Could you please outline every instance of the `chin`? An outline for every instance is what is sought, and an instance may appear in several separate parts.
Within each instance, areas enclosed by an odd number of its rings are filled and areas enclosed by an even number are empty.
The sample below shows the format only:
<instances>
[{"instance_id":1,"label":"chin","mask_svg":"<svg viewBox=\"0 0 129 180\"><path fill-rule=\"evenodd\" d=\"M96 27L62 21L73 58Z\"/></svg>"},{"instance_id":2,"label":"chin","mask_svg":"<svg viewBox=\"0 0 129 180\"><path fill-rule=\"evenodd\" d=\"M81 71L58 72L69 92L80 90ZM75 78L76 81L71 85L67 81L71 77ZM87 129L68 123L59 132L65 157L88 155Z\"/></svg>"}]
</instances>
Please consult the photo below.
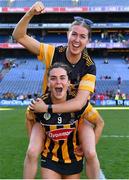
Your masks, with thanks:
<instances>
[{"instance_id":1,"label":"chin","mask_svg":"<svg viewBox=\"0 0 129 180\"><path fill-rule=\"evenodd\" d=\"M71 54L76 55L78 55L82 52L79 50L75 50L71 52L73 53Z\"/></svg>"},{"instance_id":2,"label":"chin","mask_svg":"<svg viewBox=\"0 0 129 180\"><path fill-rule=\"evenodd\" d=\"M63 98L63 96L59 96L55 98L58 100L62 100Z\"/></svg>"},{"instance_id":3,"label":"chin","mask_svg":"<svg viewBox=\"0 0 129 180\"><path fill-rule=\"evenodd\" d=\"M63 97L63 95L55 95L54 98L57 99L62 99Z\"/></svg>"}]
</instances>

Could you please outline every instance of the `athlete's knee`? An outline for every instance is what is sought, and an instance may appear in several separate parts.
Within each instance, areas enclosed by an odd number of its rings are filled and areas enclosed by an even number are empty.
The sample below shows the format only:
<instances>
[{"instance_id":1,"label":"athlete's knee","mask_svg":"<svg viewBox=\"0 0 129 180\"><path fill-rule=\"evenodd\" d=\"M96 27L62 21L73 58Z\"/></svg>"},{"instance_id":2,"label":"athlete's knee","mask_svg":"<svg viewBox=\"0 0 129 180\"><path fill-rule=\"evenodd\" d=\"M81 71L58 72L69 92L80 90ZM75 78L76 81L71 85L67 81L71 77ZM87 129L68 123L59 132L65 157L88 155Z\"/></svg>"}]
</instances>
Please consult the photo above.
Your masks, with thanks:
<instances>
[{"instance_id":1,"label":"athlete's knee","mask_svg":"<svg viewBox=\"0 0 129 180\"><path fill-rule=\"evenodd\" d=\"M27 156L29 160L37 160L39 155L40 155L41 151L38 149L34 147L29 147L26 153L26 157Z\"/></svg>"},{"instance_id":2,"label":"athlete's knee","mask_svg":"<svg viewBox=\"0 0 129 180\"><path fill-rule=\"evenodd\" d=\"M86 152L85 156L87 160L87 161L91 161L96 159L97 158L97 154L95 150L90 150L86 151Z\"/></svg>"}]
</instances>

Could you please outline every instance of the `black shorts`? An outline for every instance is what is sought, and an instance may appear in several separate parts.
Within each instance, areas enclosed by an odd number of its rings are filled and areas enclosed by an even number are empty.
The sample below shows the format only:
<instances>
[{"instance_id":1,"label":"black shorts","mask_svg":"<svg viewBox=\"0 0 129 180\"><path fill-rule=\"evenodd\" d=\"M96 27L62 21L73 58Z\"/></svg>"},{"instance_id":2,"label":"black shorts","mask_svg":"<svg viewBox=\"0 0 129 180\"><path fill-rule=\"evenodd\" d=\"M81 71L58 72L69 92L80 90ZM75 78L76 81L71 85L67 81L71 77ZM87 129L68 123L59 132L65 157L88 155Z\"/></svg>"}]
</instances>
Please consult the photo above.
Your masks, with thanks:
<instances>
[{"instance_id":1,"label":"black shorts","mask_svg":"<svg viewBox=\"0 0 129 180\"><path fill-rule=\"evenodd\" d=\"M47 159L47 158L42 156L41 159L41 167L50 169L54 171L63 175L70 175L74 174L81 173L81 172L83 169L83 160L72 162L74 163L62 163L50 160L51 159Z\"/></svg>"}]
</instances>

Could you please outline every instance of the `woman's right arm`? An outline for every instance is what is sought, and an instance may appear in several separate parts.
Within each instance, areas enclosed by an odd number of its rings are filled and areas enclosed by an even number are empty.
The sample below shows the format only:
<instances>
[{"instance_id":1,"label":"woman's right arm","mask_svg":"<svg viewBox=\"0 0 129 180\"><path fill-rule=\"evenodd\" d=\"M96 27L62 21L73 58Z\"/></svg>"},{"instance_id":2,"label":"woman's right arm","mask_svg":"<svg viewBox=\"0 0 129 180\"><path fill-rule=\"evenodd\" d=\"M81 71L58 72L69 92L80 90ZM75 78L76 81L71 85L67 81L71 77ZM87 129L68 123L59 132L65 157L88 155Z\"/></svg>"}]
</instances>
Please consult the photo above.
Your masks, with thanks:
<instances>
[{"instance_id":1,"label":"woman's right arm","mask_svg":"<svg viewBox=\"0 0 129 180\"><path fill-rule=\"evenodd\" d=\"M15 28L12 35L13 35L13 37L16 41L22 45L27 49L36 55L39 55L40 46L40 42L33 38L27 35L27 28L30 21L33 17L34 15L38 15L44 13L45 13L45 8L43 4L41 3L43 2L36 2L30 9L23 17L18 23Z\"/></svg>"}]
</instances>

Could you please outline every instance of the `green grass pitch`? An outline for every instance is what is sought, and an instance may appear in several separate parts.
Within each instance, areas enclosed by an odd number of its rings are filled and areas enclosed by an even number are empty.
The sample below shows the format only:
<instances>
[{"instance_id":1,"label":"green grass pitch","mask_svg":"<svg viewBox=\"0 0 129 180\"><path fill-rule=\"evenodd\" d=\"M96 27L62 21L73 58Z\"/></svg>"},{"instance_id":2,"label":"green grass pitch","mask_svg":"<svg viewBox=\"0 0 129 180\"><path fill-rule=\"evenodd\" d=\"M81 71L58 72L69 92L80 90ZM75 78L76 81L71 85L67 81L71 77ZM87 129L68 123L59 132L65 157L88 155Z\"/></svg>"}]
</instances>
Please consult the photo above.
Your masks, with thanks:
<instances>
[{"instance_id":1,"label":"green grass pitch","mask_svg":"<svg viewBox=\"0 0 129 180\"><path fill-rule=\"evenodd\" d=\"M104 119L105 123L104 131L97 147L98 156L101 164L101 168L102 168L107 179L129 179L129 109L120 109L110 110L105 109L103 110L98 110ZM0 179L22 179L23 163L28 142L25 126L25 107L12 107L12 109L7 109L1 108L0 111ZM85 171L83 171L81 177L83 179L85 179ZM38 171L37 178L40 178L40 174Z\"/></svg>"}]
</instances>

